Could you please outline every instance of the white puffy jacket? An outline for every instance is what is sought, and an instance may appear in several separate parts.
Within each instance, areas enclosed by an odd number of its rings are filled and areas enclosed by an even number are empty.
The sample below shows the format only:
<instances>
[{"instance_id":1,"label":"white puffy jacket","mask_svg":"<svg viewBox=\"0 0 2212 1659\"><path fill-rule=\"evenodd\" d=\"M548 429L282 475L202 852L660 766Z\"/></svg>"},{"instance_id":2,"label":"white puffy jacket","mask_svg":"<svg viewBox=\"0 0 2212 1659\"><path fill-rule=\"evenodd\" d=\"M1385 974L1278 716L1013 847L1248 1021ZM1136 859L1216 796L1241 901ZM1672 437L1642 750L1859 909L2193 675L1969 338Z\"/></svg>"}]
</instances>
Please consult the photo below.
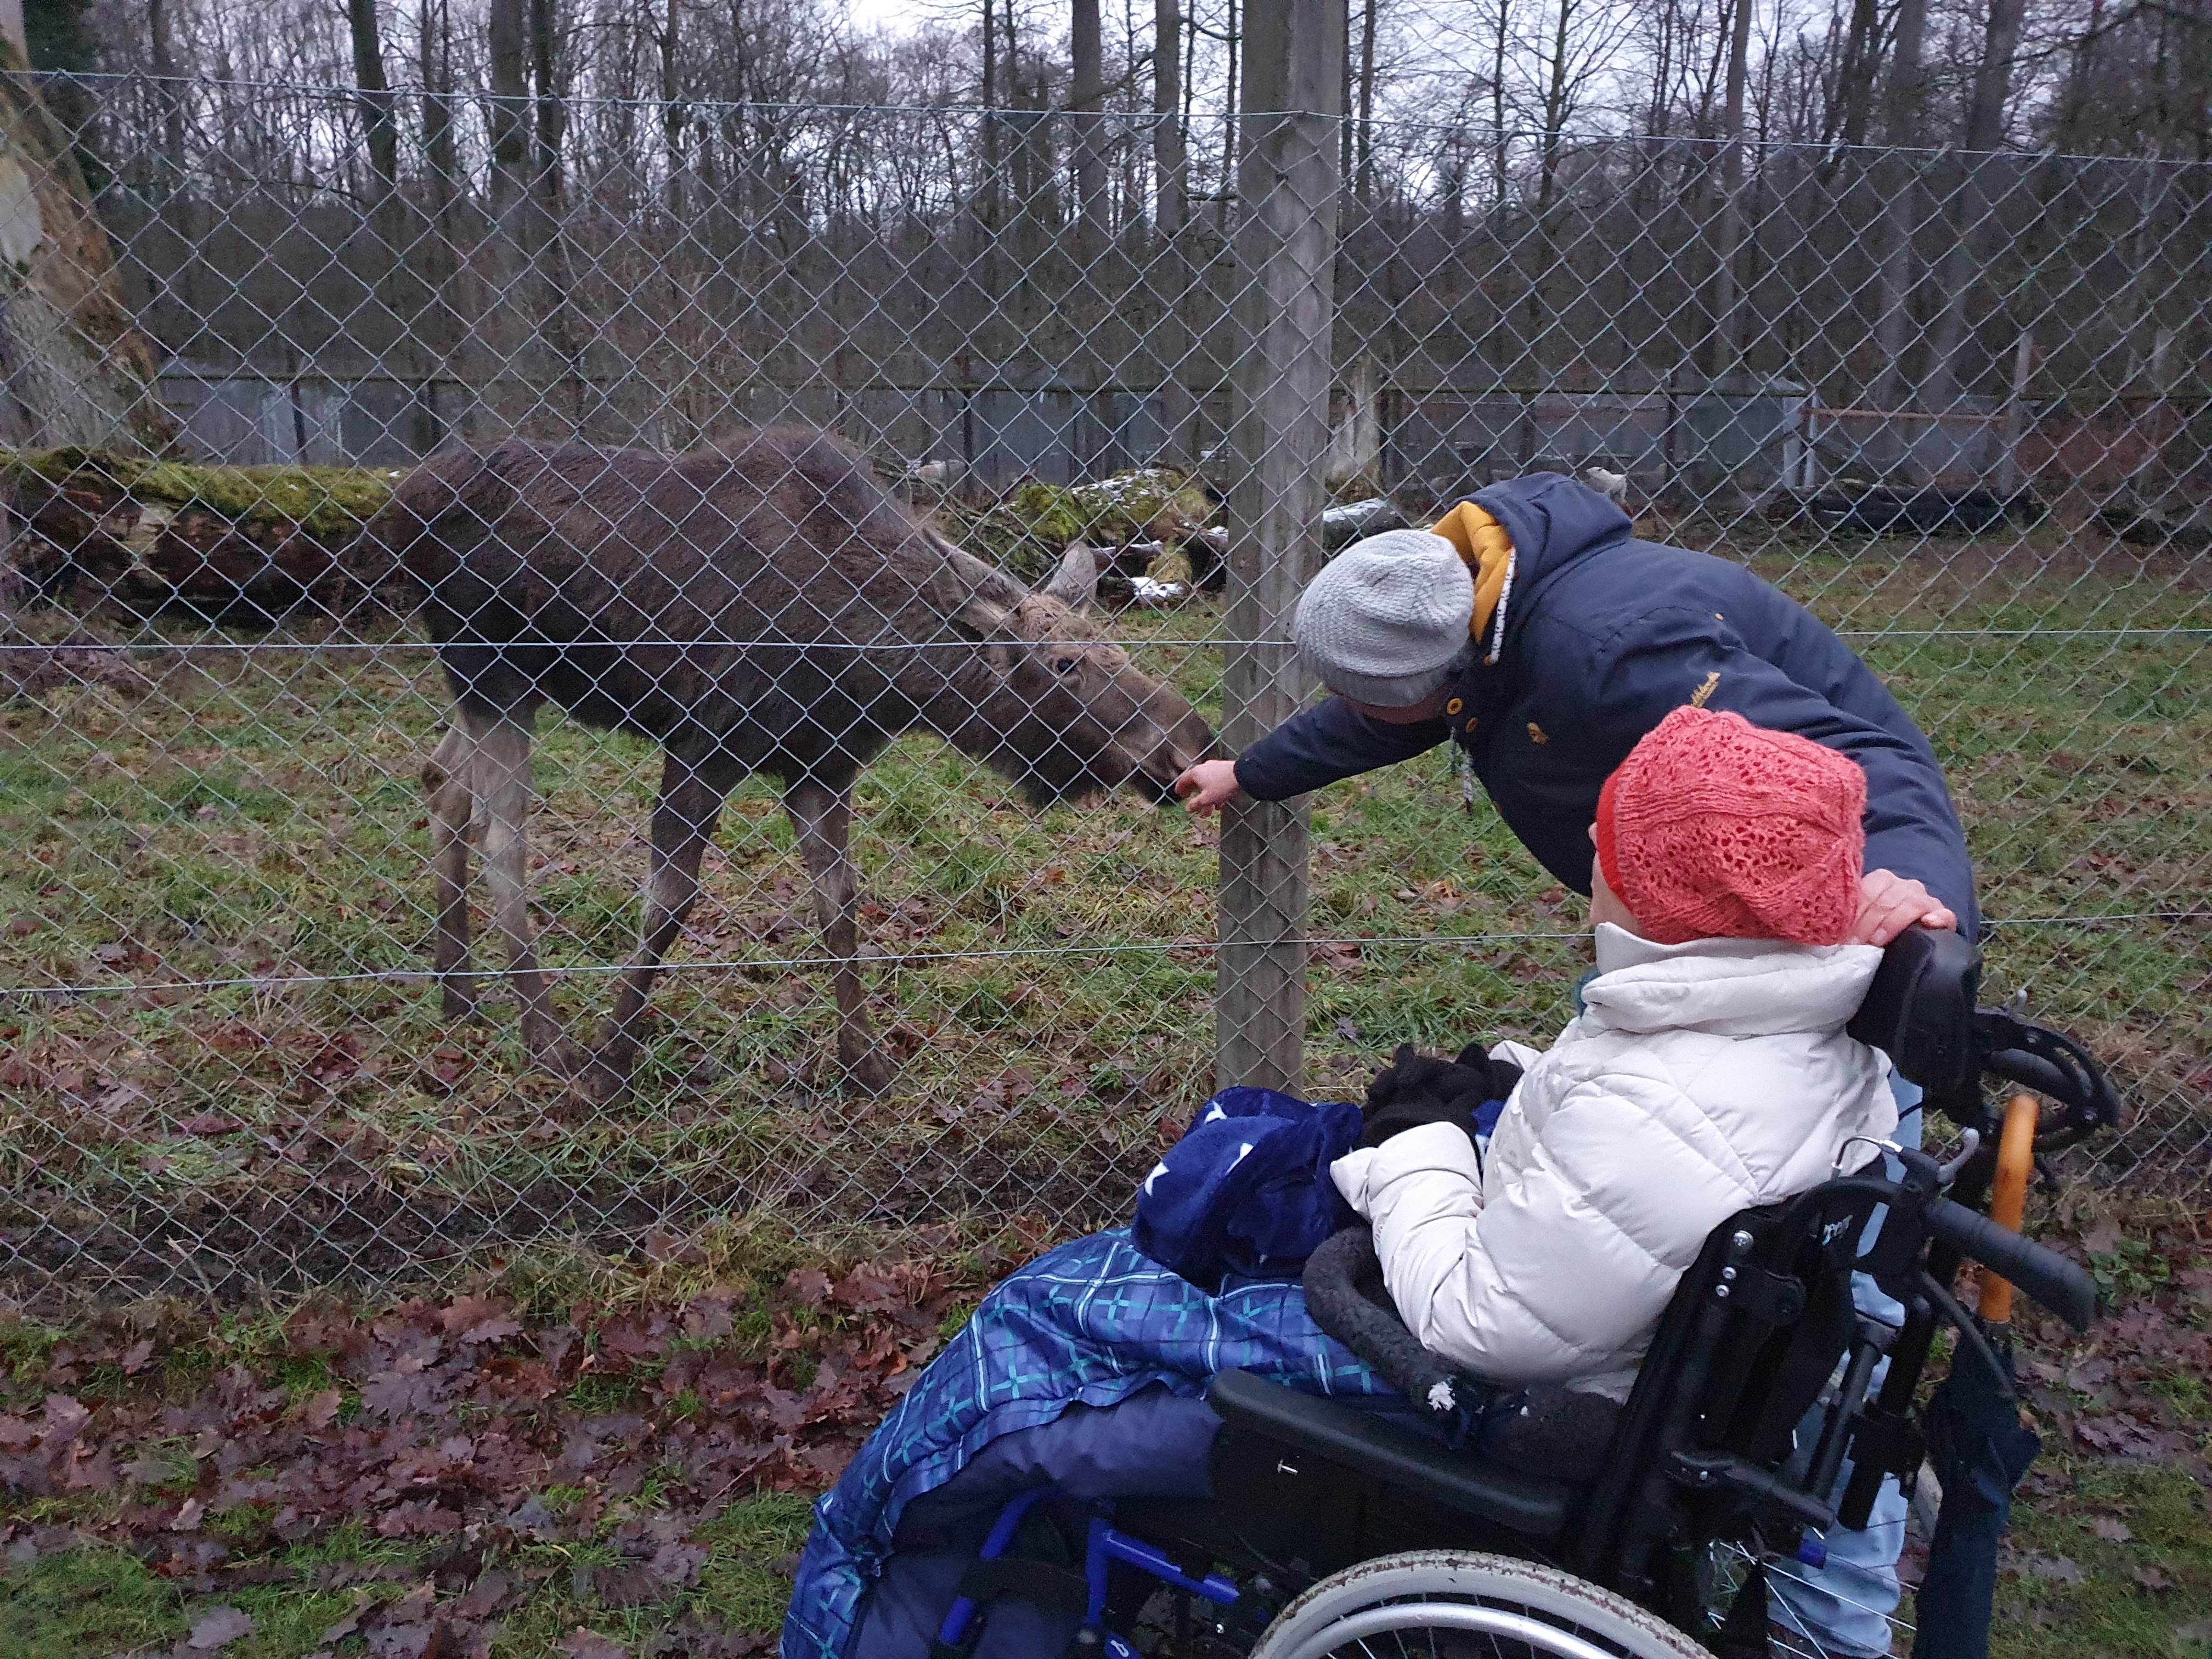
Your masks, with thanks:
<instances>
[{"instance_id":1,"label":"white puffy jacket","mask_svg":"<svg viewBox=\"0 0 2212 1659\"><path fill-rule=\"evenodd\" d=\"M1768 941L1703 940L1668 947L1604 924L1595 934L1599 975L1583 988L1584 1011L1541 1055L1514 1043L1494 1051L1526 1067L1481 1161L1459 1128L1429 1124L1336 1161L1331 1175L1349 1203L1372 1224L1387 1288L1423 1345L1483 1376L1512 1382L1561 1382L1623 1401L1674 1288L1713 1228L1739 1209L1790 1197L1875 1155L1853 1137L1889 1138L1897 1123L1886 1057L1844 1034L1881 958L1875 946L1804 947Z\"/></svg>"}]
</instances>

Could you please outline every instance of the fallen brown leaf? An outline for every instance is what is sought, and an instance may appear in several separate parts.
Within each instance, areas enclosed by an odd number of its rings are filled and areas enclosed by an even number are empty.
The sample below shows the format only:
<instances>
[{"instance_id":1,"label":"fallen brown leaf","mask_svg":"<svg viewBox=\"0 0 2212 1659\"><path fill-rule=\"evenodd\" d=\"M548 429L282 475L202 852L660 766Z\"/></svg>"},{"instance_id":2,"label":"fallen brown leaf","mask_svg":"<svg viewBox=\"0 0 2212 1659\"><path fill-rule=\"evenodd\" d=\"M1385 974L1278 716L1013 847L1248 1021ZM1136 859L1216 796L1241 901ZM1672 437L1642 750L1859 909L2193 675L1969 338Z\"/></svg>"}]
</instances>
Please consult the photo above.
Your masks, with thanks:
<instances>
[{"instance_id":1,"label":"fallen brown leaf","mask_svg":"<svg viewBox=\"0 0 2212 1659\"><path fill-rule=\"evenodd\" d=\"M622 1645L607 1638L580 1626L556 1644L556 1650L572 1659L628 1659L627 1651Z\"/></svg>"},{"instance_id":2,"label":"fallen brown leaf","mask_svg":"<svg viewBox=\"0 0 2212 1659\"><path fill-rule=\"evenodd\" d=\"M194 1623L184 1645L193 1652L212 1652L256 1630L255 1620L236 1607L223 1606L214 1608Z\"/></svg>"}]
</instances>

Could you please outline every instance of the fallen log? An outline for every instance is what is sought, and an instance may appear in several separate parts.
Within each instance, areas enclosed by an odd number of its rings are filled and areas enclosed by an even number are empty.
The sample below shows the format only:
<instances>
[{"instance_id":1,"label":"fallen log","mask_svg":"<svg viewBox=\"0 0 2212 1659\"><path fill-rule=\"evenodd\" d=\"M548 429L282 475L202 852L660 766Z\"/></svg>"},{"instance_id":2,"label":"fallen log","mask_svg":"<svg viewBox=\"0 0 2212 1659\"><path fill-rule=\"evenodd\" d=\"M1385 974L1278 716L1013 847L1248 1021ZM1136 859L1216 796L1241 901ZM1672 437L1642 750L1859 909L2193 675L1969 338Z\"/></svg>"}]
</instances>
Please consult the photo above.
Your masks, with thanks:
<instances>
[{"instance_id":1,"label":"fallen log","mask_svg":"<svg viewBox=\"0 0 2212 1659\"><path fill-rule=\"evenodd\" d=\"M360 565L365 529L401 473L381 469L295 466L227 467L142 459L106 451L73 447L0 453L0 486L14 523L9 556L21 588L38 597L63 598L80 608L112 608L141 614L174 605L233 617L240 612L274 620L306 600L334 605L347 589L373 581Z\"/></svg>"}]
</instances>

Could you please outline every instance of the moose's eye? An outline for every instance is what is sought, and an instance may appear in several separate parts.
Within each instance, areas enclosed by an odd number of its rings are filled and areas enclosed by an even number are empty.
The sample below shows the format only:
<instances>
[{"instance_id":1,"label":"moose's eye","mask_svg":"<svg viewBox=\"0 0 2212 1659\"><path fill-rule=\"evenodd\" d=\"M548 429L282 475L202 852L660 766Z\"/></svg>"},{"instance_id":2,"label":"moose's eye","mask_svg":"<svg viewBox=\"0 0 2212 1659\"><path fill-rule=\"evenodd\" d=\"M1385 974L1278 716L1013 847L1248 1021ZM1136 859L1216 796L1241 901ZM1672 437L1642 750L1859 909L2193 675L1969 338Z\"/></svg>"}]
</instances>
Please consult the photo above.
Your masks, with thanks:
<instances>
[{"instance_id":1,"label":"moose's eye","mask_svg":"<svg viewBox=\"0 0 2212 1659\"><path fill-rule=\"evenodd\" d=\"M1079 659L1073 655L1067 655L1054 659L1052 665L1054 672L1058 674L1064 676L1073 674L1077 668Z\"/></svg>"}]
</instances>

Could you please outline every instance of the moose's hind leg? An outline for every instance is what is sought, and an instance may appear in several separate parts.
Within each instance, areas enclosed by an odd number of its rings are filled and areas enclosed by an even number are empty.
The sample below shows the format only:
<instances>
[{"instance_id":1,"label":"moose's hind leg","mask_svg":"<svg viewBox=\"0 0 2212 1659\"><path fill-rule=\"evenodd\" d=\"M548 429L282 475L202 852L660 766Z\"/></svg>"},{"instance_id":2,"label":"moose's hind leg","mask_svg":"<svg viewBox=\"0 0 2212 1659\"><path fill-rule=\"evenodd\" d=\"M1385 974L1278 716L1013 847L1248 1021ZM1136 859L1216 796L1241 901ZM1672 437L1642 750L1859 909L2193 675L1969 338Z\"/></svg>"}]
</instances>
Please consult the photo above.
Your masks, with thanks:
<instances>
[{"instance_id":1,"label":"moose's hind leg","mask_svg":"<svg viewBox=\"0 0 2212 1659\"><path fill-rule=\"evenodd\" d=\"M510 975L520 1005L522 1036L532 1056L565 1075L575 1076L588 1061L580 1048L566 1039L554 1014L549 990L536 956L528 919L526 822L532 801L531 714L527 711L507 714L465 714L475 752L473 779L477 804L483 815L483 866L491 890L496 926L506 944Z\"/></svg>"},{"instance_id":2,"label":"moose's hind leg","mask_svg":"<svg viewBox=\"0 0 2212 1659\"><path fill-rule=\"evenodd\" d=\"M857 873L849 854L851 814L849 779L840 788L807 776L789 786L783 798L809 870L820 926L832 964L833 987L839 1013L837 1052L848 1091L873 1095L888 1090L893 1079L893 1068L878 1043L865 1010L865 993L857 963Z\"/></svg>"},{"instance_id":3,"label":"moose's hind leg","mask_svg":"<svg viewBox=\"0 0 2212 1659\"><path fill-rule=\"evenodd\" d=\"M435 879L435 927L433 963L441 988L442 1012L447 1018L472 1018L477 1012L477 981L471 958L471 927L467 901L469 838L474 808L473 745L465 725L457 717L421 770L432 829L432 861Z\"/></svg>"}]
</instances>

